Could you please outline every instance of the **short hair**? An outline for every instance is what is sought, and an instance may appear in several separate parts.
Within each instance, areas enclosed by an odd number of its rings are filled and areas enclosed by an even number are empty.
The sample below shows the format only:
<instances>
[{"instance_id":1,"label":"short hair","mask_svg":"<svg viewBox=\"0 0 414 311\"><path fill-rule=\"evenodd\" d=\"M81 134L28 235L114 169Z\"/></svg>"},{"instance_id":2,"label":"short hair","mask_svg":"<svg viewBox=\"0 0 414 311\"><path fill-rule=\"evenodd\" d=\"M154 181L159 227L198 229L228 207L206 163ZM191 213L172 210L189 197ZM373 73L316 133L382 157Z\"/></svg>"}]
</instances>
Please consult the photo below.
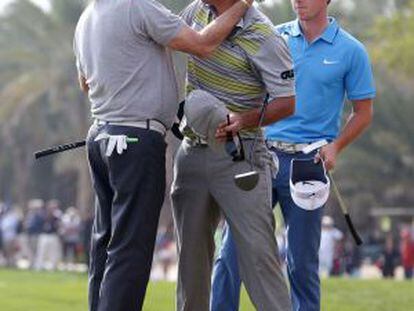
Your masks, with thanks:
<instances>
[{"instance_id":1,"label":"short hair","mask_svg":"<svg viewBox=\"0 0 414 311\"><path fill-rule=\"evenodd\" d=\"M327 0L327 4L329 5L331 1L332 0Z\"/></svg>"}]
</instances>

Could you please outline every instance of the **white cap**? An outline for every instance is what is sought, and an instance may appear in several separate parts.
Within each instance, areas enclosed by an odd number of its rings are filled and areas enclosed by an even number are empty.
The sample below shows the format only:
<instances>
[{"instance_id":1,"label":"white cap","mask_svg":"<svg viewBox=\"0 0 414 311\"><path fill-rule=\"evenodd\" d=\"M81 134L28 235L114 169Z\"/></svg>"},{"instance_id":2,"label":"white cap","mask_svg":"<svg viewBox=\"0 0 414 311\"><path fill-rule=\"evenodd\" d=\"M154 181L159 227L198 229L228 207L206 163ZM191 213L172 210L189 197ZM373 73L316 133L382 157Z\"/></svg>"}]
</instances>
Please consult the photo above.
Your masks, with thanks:
<instances>
[{"instance_id":1,"label":"white cap","mask_svg":"<svg viewBox=\"0 0 414 311\"><path fill-rule=\"evenodd\" d=\"M314 163L314 158L310 159L294 159L291 161L290 182L290 191L292 199L296 205L305 210L314 210L323 206L326 202L329 196L330 190L330 181L326 174L325 168L322 162Z\"/></svg>"}]
</instances>

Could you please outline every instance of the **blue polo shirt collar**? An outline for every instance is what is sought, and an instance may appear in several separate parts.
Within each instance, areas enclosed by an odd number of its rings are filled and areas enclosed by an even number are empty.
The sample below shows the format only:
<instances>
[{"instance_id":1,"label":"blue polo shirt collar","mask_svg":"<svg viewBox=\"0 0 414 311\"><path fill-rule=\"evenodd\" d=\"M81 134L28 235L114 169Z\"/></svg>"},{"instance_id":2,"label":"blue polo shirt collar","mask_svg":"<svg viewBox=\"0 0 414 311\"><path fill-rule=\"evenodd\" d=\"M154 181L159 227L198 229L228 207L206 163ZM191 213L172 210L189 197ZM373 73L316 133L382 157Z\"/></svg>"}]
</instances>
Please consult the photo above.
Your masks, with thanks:
<instances>
[{"instance_id":1,"label":"blue polo shirt collar","mask_svg":"<svg viewBox=\"0 0 414 311\"><path fill-rule=\"evenodd\" d=\"M319 38L329 43L333 43L334 40L338 32L339 28L339 26L336 20L332 17L328 17L329 21L329 23L327 27L320 37ZM296 19L293 24L293 26L291 29L291 35L295 37L299 36L303 36L299 21L300 20Z\"/></svg>"},{"instance_id":2,"label":"blue polo shirt collar","mask_svg":"<svg viewBox=\"0 0 414 311\"><path fill-rule=\"evenodd\" d=\"M295 37L300 36L302 36L303 35L301 29L300 24L298 19L296 19L293 23L290 33L290 35Z\"/></svg>"},{"instance_id":3,"label":"blue polo shirt collar","mask_svg":"<svg viewBox=\"0 0 414 311\"><path fill-rule=\"evenodd\" d=\"M338 32L339 28L339 26L337 22L333 17L330 17L328 18L329 22L328 26L325 30L321 36L321 40L322 39L332 44Z\"/></svg>"}]
</instances>

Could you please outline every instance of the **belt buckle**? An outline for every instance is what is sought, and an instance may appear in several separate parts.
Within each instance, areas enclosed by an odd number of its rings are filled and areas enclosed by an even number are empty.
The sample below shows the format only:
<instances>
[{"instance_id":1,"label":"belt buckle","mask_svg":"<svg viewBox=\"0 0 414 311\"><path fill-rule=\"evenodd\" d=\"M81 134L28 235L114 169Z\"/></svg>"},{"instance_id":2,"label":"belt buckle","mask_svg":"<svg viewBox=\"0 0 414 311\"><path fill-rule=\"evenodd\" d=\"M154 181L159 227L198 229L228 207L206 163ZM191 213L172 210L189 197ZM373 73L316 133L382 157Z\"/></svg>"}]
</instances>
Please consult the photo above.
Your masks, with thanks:
<instances>
[{"instance_id":1,"label":"belt buckle","mask_svg":"<svg viewBox=\"0 0 414 311\"><path fill-rule=\"evenodd\" d=\"M297 149L295 144L286 144L284 148L281 149L288 153L296 153L297 151Z\"/></svg>"},{"instance_id":2,"label":"belt buckle","mask_svg":"<svg viewBox=\"0 0 414 311\"><path fill-rule=\"evenodd\" d=\"M296 146L296 144L284 142L278 141L271 141L270 147L271 146L275 148L280 151L291 154L298 152L298 150Z\"/></svg>"}]
</instances>

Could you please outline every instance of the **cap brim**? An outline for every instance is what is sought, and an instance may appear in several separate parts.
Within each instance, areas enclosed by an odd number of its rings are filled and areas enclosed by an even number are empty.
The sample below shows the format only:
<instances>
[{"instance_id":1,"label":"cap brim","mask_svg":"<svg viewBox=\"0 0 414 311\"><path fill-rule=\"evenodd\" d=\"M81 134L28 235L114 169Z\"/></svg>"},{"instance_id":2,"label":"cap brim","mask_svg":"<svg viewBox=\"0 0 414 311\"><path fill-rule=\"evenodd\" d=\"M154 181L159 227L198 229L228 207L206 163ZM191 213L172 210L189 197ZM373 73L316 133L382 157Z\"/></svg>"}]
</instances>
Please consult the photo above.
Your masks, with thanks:
<instances>
[{"instance_id":1,"label":"cap brim","mask_svg":"<svg viewBox=\"0 0 414 311\"><path fill-rule=\"evenodd\" d=\"M217 152L224 152L225 150L225 141L223 140L219 140L215 137L217 130L218 127L221 123L226 122L229 112L223 103L222 105L217 105L212 113L214 114L211 117L208 129L207 140L207 142L210 148Z\"/></svg>"}]
</instances>

